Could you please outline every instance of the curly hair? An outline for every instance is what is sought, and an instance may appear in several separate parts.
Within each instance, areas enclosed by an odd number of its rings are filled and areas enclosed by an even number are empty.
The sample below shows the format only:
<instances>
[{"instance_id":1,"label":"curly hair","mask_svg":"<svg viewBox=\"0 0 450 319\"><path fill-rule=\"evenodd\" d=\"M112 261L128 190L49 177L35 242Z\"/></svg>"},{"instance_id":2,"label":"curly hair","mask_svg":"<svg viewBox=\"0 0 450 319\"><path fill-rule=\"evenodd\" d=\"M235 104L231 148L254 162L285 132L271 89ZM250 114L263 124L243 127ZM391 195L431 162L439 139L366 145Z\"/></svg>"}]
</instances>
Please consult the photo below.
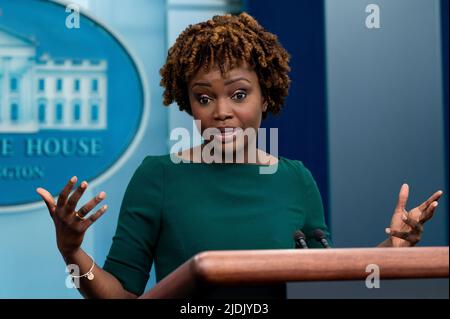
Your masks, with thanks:
<instances>
[{"instance_id":1,"label":"curly hair","mask_svg":"<svg viewBox=\"0 0 450 319\"><path fill-rule=\"evenodd\" d=\"M290 69L289 65L290 55L278 41L277 36L267 31L252 17L244 12L237 16L229 14L215 16L210 20L189 26L179 35L174 44L168 51L167 61L160 71L162 78L160 84L164 88L163 101L165 107L176 101L181 111L185 111L192 116L188 93L188 83L202 66L206 71L213 67L218 67L225 78L230 70L240 65L243 61L247 62L257 74L262 94L267 103L267 108L263 115L263 120L269 111L275 116L280 111L288 92L291 80L288 75Z\"/></svg>"}]
</instances>

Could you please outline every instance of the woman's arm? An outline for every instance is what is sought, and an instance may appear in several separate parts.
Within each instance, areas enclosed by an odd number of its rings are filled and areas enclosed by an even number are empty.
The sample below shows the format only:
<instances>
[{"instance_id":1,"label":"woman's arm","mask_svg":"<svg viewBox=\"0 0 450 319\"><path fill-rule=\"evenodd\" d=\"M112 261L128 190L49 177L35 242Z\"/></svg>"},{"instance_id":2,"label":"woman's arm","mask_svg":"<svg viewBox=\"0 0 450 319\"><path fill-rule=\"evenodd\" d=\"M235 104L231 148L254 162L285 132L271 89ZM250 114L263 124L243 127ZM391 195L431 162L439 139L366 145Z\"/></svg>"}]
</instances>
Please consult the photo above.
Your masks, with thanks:
<instances>
[{"instance_id":1,"label":"woman's arm","mask_svg":"<svg viewBox=\"0 0 450 319\"><path fill-rule=\"evenodd\" d=\"M137 298L136 295L125 290L120 282L112 275L95 264L92 271L94 278L92 281L85 277L75 279L74 284L81 294L86 298L97 298L101 299L105 298L124 299ZM93 262L90 256L85 253L80 247L79 249L72 253L64 256L63 257L67 265L72 264L78 266L80 276L89 272L92 266Z\"/></svg>"},{"instance_id":2,"label":"woman's arm","mask_svg":"<svg viewBox=\"0 0 450 319\"><path fill-rule=\"evenodd\" d=\"M81 276L87 273L91 270L94 276L93 281L85 277L74 278L75 285L83 296L87 298L136 298L136 295L129 292L124 289L119 281L112 275L96 265L91 269L93 260L80 248L86 231L91 225L105 213L107 206L105 205L89 217L85 217L91 210L105 198L106 194L103 191L92 199L77 211L75 209L78 202L87 187L87 182L82 182L70 197L68 196L78 179L74 176L66 185L59 195L56 204L51 194L46 190L40 187L36 190L46 203L50 215L55 225L57 244L59 250L67 265L74 265L77 273L71 273L72 276Z\"/></svg>"},{"instance_id":3,"label":"woman's arm","mask_svg":"<svg viewBox=\"0 0 450 319\"><path fill-rule=\"evenodd\" d=\"M377 247L392 247L392 240L391 242L390 238L389 238L385 240L379 244L378 245Z\"/></svg>"}]
</instances>

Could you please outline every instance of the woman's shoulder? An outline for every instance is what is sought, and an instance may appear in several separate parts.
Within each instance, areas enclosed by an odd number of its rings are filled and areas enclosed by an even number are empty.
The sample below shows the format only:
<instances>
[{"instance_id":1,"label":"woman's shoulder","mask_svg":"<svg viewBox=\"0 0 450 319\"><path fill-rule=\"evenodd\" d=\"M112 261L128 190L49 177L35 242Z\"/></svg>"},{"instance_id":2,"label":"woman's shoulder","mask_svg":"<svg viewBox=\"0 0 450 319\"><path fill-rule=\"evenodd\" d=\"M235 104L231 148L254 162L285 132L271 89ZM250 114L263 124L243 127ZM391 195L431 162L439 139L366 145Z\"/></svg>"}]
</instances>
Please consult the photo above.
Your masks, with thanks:
<instances>
[{"instance_id":1,"label":"woman's shoulder","mask_svg":"<svg viewBox=\"0 0 450 319\"><path fill-rule=\"evenodd\" d=\"M168 154L163 154L161 155L149 155L145 156L143 160L142 159L142 164L147 165L153 165L157 163L161 163L165 162L169 157L170 160L170 155Z\"/></svg>"},{"instance_id":2,"label":"woman's shoulder","mask_svg":"<svg viewBox=\"0 0 450 319\"><path fill-rule=\"evenodd\" d=\"M145 156L136 170L136 173L149 174L153 174L158 172L162 172L163 169L166 164L168 157L170 161L169 155L165 154L163 155L149 155Z\"/></svg>"},{"instance_id":3,"label":"woman's shoulder","mask_svg":"<svg viewBox=\"0 0 450 319\"><path fill-rule=\"evenodd\" d=\"M301 160L295 160L287 158L282 156L278 156L279 162L280 163L282 163L286 168L296 172L299 173L303 173L306 168Z\"/></svg>"},{"instance_id":4,"label":"woman's shoulder","mask_svg":"<svg viewBox=\"0 0 450 319\"><path fill-rule=\"evenodd\" d=\"M310 186L314 180L310 170L304 165L303 161L290 159L280 156L279 155L280 164L281 162L291 174L297 177L304 186Z\"/></svg>"}]
</instances>

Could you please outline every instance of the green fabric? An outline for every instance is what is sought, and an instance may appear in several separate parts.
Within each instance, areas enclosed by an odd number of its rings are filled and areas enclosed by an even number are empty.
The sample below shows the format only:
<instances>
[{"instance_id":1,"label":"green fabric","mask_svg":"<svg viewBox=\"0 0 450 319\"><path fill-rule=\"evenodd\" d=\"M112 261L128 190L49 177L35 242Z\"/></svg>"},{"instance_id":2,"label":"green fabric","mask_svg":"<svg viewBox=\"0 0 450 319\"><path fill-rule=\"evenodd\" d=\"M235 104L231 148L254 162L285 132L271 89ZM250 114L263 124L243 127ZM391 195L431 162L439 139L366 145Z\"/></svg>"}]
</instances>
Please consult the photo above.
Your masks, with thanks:
<instances>
[{"instance_id":1,"label":"green fabric","mask_svg":"<svg viewBox=\"0 0 450 319\"><path fill-rule=\"evenodd\" d=\"M153 260L155 264L156 280L159 281L191 257L200 252L208 250L277 249L287 249L294 248L293 233L299 229L304 230L309 248L320 248L319 244L311 238L313 229L321 228L329 239L329 232L324 220L322 201L316 184L309 170L299 161L279 157L278 169L275 174L259 174L259 165L252 164L186 163L174 164L168 155L146 157L134 174L128 186L122 203L116 232L104 269L117 277L128 291L141 295L145 288Z\"/></svg>"}]
</instances>

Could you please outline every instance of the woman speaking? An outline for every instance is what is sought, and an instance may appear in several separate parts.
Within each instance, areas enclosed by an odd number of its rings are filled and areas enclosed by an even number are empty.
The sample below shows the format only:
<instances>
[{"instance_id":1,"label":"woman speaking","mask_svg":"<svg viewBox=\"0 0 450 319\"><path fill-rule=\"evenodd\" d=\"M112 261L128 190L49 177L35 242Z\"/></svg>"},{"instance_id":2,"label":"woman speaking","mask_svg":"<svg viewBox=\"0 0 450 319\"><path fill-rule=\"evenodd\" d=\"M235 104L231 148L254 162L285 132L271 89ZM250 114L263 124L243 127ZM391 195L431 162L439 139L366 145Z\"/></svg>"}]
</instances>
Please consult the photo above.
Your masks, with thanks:
<instances>
[{"instance_id":1,"label":"woman speaking","mask_svg":"<svg viewBox=\"0 0 450 319\"><path fill-rule=\"evenodd\" d=\"M160 156L147 156L137 169L129 183L122 203L115 236L103 269L80 247L85 233L106 211L106 204L91 215L87 216L106 196L103 191L77 211L76 206L89 184L84 181L77 186L77 177L72 177L54 202L50 193L43 188L36 189L47 205L56 229L57 246L66 263L78 265L80 274L77 278L81 294L87 298L135 298L144 292L151 266L155 262L156 280L159 281L195 254L207 250L272 249L288 249L294 247L293 233L301 229L309 247L320 248L321 244L313 238L317 230L330 242L320 194L314 178L301 161L273 156L253 146L261 123L268 113L279 114L290 87L289 70L289 55L277 40L277 36L267 31L245 12L238 16L224 15L188 27L179 36L168 52L167 61L160 71L165 106L175 102L198 123L197 127L204 140L201 145L183 151ZM420 239L424 223L432 217L442 192L438 191L414 209L407 211L408 185L404 183L400 190L397 204L386 232L388 238L379 246L388 247L414 246ZM275 168L272 174L260 174L261 167ZM251 132L244 138L240 138L243 132Z\"/></svg>"}]
</instances>

